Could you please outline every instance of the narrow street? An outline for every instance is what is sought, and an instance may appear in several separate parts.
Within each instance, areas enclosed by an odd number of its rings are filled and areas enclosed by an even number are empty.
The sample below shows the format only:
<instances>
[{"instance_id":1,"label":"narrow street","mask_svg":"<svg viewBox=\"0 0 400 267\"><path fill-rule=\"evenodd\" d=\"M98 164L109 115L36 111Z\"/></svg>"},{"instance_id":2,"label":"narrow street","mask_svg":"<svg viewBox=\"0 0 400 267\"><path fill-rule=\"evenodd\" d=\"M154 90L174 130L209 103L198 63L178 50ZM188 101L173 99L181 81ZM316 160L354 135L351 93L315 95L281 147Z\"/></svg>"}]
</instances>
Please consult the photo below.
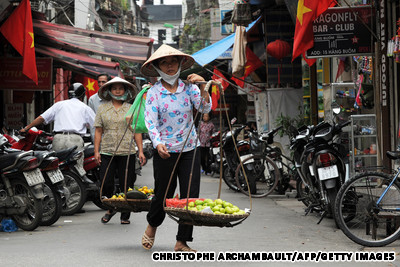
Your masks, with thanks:
<instances>
[{"instance_id":1,"label":"narrow street","mask_svg":"<svg viewBox=\"0 0 400 267\"><path fill-rule=\"evenodd\" d=\"M155 266L190 264L200 266L243 266L243 262L201 262L153 262L152 257L152 252L173 251L177 226L176 222L167 217L162 226L158 229L153 250L147 251L141 247L141 238L146 226L146 212L131 214L131 225L121 225L118 213L106 226L99 221L104 212L88 201L84 207L86 212L69 216L64 216L51 227L40 227L31 233L20 230L10 233L0 232L0 266L140 266ZM241 224L232 228L206 227L195 227L194 234L195 239L191 246L201 252L212 252L217 254L221 252L291 252L295 251L310 252L319 252L393 251L400 252L398 241L386 247L374 249L363 248L349 240L340 230L336 229L332 219L325 219L317 226L318 217L314 214L304 216L303 204L292 197L288 199L284 196L272 196L264 199L252 199L252 212L248 219ZM222 187L221 198L237 205L242 209L250 207L249 199L242 194L233 192L223 182ZM203 175L202 180L201 197L213 198L217 197L219 179ZM384 262L353 263L339 262L323 262L327 266L400 266L400 257L396 255L397 259L394 263ZM136 184L152 186L152 166L150 161L144 168ZM314 262L294 262L292 266L309 266ZM266 262L247 262L246 265L265 266ZM279 263L274 261L271 266L288 266L287 262Z\"/></svg>"}]
</instances>

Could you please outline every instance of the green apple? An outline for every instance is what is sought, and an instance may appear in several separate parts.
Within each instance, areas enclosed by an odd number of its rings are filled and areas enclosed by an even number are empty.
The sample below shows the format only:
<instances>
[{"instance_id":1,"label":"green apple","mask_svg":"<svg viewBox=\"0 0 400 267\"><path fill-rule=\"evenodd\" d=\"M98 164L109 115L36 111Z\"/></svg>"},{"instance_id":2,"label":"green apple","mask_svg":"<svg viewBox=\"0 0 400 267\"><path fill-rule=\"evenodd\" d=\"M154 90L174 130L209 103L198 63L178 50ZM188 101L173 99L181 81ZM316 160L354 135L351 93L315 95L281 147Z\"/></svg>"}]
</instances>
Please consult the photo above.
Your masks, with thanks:
<instances>
[{"instance_id":1,"label":"green apple","mask_svg":"<svg viewBox=\"0 0 400 267\"><path fill-rule=\"evenodd\" d=\"M189 207L188 209L191 211L197 211L196 207Z\"/></svg>"},{"instance_id":2,"label":"green apple","mask_svg":"<svg viewBox=\"0 0 400 267\"><path fill-rule=\"evenodd\" d=\"M213 202L212 199L205 199L204 202L207 203L212 203Z\"/></svg>"},{"instance_id":3,"label":"green apple","mask_svg":"<svg viewBox=\"0 0 400 267\"><path fill-rule=\"evenodd\" d=\"M222 213L218 211L214 211L214 214L220 214L218 215L222 214Z\"/></svg>"},{"instance_id":4,"label":"green apple","mask_svg":"<svg viewBox=\"0 0 400 267\"><path fill-rule=\"evenodd\" d=\"M235 206L232 207L233 212L238 212L240 210L239 207Z\"/></svg>"},{"instance_id":5,"label":"green apple","mask_svg":"<svg viewBox=\"0 0 400 267\"><path fill-rule=\"evenodd\" d=\"M223 207L231 207L234 206L230 203L226 201L223 201Z\"/></svg>"},{"instance_id":6,"label":"green apple","mask_svg":"<svg viewBox=\"0 0 400 267\"><path fill-rule=\"evenodd\" d=\"M228 214L232 214L233 212L232 208L228 206L228 207L225 208L225 213Z\"/></svg>"},{"instance_id":7,"label":"green apple","mask_svg":"<svg viewBox=\"0 0 400 267\"><path fill-rule=\"evenodd\" d=\"M205 208L201 205L197 205L196 207L198 211L200 211Z\"/></svg>"},{"instance_id":8,"label":"green apple","mask_svg":"<svg viewBox=\"0 0 400 267\"><path fill-rule=\"evenodd\" d=\"M198 199L196 200L195 201L196 207L198 205L202 205L204 201Z\"/></svg>"},{"instance_id":9,"label":"green apple","mask_svg":"<svg viewBox=\"0 0 400 267\"><path fill-rule=\"evenodd\" d=\"M219 212L220 207L216 207L216 206L212 208L211 208L213 212L219 211L217 212Z\"/></svg>"},{"instance_id":10,"label":"green apple","mask_svg":"<svg viewBox=\"0 0 400 267\"><path fill-rule=\"evenodd\" d=\"M223 214L225 214L225 208L220 208L219 211Z\"/></svg>"},{"instance_id":11,"label":"green apple","mask_svg":"<svg viewBox=\"0 0 400 267\"><path fill-rule=\"evenodd\" d=\"M222 205L223 203L224 202L220 199L216 199L214 202L217 204Z\"/></svg>"},{"instance_id":12,"label":"green apple","mask_svg":"<svg viewBox=\"0 0 400 267\"><path fill-rule=\"evenodd\" d=\"M190 207L194 207L195 205L195 203L193 202L189 202L188 206Z\"/></svg>"}]
</instances>

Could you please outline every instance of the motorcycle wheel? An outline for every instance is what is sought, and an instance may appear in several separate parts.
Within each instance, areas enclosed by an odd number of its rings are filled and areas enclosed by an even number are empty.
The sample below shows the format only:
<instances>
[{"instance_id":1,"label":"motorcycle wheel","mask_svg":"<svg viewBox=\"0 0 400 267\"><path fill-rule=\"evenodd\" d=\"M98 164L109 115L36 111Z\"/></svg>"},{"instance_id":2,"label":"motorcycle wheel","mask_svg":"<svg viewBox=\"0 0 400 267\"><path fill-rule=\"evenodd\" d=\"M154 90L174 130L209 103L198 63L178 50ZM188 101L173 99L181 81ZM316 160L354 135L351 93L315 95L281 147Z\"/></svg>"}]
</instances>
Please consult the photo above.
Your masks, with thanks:
<instances>
[{"instance_id":1,"label":"motorcycle wheel","mask_svg":"<svg viewBox=\"0 0 400 267\"><path fill-rule=\"evenodd\" d=\"M72 215L79 211L82 208L86 201L86 190L85 186L82 181L81 177L74 173L70 171L63 171L64 178L65 184L68 189L70 194L62 210L62 215Z\"/></svg>"},{"instance_id":2,"label":"motorcycle wheel","mask_svg":"<svg viewBox=\"0 0 400 267\"><path fill-rule=\"evenodd\" d=\"M11 180L11 184L14 194L19 196L23 198L26 205L26 209L23 214L15 215L11 216L17 226L22 229L26 231L32 231L40 225L43 213L42 200L35 198L31 188L25 181L18 179Z\"/></svg>"},{"instance_id":3,"label":"motorcycle wheel","mask_svg":"<svg viewBox=\"0 0 400 267\"><path fill-rule=\"evenodd\" d=\"M296 188L298 196L298 197L307 208L313 203L313 199L310 193L310 189L304 185L304 184L300 177L299 176L296 182ZM322 211L322 207L320 206L316 206L312 208L313 211L320 212Z\"/></svg>"},{"instance_id":4,"label":"motorcycle wheel","mask_svg":"<svg viewBox=\"0 0 400 267\"><path fill-rule=\"evenodd\" d=\"M45 183L44 186L44 194L45 196L42 202L43 206L43 214L42 219L40 225L43 226L49 226L53 224L60 218L62 210L62 202L61 197L53 186Z\"/></svg>"},{"instance_id":5,"label":"motorcycle wheel","mask_svg":"<svg viewBox=\"0 0 400 267\"><path fill-rule=\"evenodd\" d=\"M340 228L335 215L334 213L335 201L338 191L336 187L325 190L327 193L328 202L329 200L328 207L328 214L332 214L334 220L337 228L339 229Z\"/></svg>"},{"instance_id":6,"label":"motorcycle wheel","mask_svg":"<svg viewBox=\"0 0 400 267\"><path fill-rule=\"evenodd\" d=\"M233 176L228 166L224 166L223 177L223 179L230 189L234 190L235 191L239 191L239 187L238 189L236 182L234 174Z\"/></svg>"}]
</instances>

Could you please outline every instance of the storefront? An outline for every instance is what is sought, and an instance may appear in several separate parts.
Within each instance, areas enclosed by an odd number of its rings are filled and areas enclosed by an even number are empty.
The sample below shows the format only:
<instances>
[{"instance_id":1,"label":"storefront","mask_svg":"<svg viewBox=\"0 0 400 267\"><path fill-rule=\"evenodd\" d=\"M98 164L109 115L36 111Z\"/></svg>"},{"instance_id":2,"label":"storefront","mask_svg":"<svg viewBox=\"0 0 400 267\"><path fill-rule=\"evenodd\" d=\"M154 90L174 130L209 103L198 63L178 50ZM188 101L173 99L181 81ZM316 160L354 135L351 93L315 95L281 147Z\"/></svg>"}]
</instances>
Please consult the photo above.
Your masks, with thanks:
<instances>
[{"instance_id":1,"label":"storefront","mask_svg":"<svg viewBox=\"0 0 400 267\"><path fill-rule=\"evenodd\" d=\"M33 18L33 24L38 75L38 86L24 76L21 69L22 59L13 49L4 38L0 43L4 46L0 67L0 79L4 82L0 83L0 100L5 108L0 111L4 119L1 126L17 129L35 118L55 102L68 98L67 89L72 82L76 82L77 75L94 79L101 73L107 73L112 76L122 76L120 62L143 63L152 52L153 39L145 37L109 33L85 30L64 25L58 25ZM10 106L17 107L11 110Z\"/></svg>"}]
</instances>

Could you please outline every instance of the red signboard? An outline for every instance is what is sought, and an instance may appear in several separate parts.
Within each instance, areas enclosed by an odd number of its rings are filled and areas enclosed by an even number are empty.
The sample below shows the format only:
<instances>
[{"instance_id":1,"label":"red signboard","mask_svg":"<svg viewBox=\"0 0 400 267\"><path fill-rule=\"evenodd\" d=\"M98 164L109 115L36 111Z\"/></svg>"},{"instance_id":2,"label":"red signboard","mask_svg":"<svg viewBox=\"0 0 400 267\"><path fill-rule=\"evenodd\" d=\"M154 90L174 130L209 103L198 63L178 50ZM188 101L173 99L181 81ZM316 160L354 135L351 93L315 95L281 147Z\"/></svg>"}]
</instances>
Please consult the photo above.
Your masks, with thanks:
<instances>
[{"instance_id":1,"label":"red signboard","mask_svg":"<svg viewBox=\"0 0 400 267\"><path fill-rule=\"evenodd\" d=\"M36 58L37 67L38 75L38 86L30 79L25 76L22 72L22 58L0 58L0 89L8 89L30 91L35 91L39 90L44 91L52 91L52 67L53 63L52 58Z\"/></svg>"}]
</instances>

